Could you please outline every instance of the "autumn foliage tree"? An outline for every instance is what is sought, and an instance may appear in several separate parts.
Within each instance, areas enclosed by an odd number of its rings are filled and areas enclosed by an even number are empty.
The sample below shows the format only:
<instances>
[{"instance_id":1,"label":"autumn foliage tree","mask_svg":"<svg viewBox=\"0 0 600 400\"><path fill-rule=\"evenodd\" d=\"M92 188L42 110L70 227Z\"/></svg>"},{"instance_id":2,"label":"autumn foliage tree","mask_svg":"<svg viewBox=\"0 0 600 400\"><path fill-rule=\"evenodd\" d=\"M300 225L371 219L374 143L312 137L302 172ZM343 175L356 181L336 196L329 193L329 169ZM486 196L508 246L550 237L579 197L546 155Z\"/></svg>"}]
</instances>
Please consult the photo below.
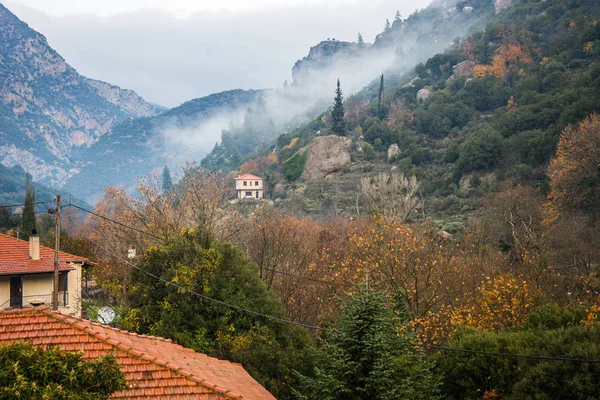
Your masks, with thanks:
<instances>
[{"instance_id":1,"label":"autumn foliage tree","mask_svg":"<svg viewBox=\"0 0 600 400\"><path fill-rule=\"evenodd\" d=\"M551 161L548 170L548 174L551 180L550 204L555 216L562 214L567 214L580 211L594 222L600 220L600 118L597 114L593 114L575 126L568 126L562 133L557 148L556 155Z\"/></svg>"}]
</instances>

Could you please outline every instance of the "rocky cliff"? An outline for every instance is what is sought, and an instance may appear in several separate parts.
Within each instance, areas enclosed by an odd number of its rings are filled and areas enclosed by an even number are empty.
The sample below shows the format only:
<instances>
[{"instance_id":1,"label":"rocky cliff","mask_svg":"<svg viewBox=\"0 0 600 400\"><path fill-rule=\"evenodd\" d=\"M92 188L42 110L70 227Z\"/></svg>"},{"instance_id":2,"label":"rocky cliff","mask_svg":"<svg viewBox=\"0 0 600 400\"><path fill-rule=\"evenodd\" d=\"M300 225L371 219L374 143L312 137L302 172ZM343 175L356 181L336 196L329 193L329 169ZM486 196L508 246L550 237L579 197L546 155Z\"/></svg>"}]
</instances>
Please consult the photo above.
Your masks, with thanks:
<instances>
[{"instance_id":1,"label":"rocky cliff","mask_svg":"<svg viewBox=\"0 0 600 400\"><path fill-rule=\"evenodd\" d=\"M157 115L158 110L132 91L81 76L55 51L50 47L45 37L31 28L0 4L0 163L9 167L20 165L29 171L35 179L57 186L66 178L78 172L77 160L72 159L73 149L89 146L110 130L112 126L127 118Z\"/></svg>"},{"instance_id":2,"label":"rocky cliff","mask_svg":"<svg viewBox=\"0 0 600 400\"><path fill-rule=\"evenodd\" d=\"M360 45L357 43L338 41L334 39L329 39L320 43L315 46L311 47L307 56L296 62L292 69L292 75L294 84L301 84L311 79L311 74L316 73L325 68L339 61L349 60L357 58L362 52L370 46L366 44Z\"/></svg>"}]
</instances>

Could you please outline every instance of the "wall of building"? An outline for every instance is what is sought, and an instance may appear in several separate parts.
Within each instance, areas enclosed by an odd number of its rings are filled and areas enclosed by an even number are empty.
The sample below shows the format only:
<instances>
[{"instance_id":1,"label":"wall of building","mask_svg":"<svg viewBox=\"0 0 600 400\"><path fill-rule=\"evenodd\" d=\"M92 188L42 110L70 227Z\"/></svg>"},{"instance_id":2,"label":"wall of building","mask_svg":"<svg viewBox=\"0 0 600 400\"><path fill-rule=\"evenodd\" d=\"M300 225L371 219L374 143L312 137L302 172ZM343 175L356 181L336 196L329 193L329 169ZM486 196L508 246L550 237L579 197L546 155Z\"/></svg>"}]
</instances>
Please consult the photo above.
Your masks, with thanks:
<instances>
[{"instance_id":1,"label":"wall of building","mask_svg":"<svg viewBox=\"0 0 600 400\"><path fill-rule=\"evenodd\" d=\"M51 306L52 301L53 281L53 273L45 273L39 274L23 275L23 281L22 294L23 298L22 302L23 307L30 307L32 299L43 300L45 306ZM63 313L81 317L82 312L81 305L82 269L80 264L74 264L75 270L69 271L67 280L68 302L68 306L59 306L59 311ZM10 276L2 276L0 279L0 304L2 309L10 308Z\"/></svg>"},{"instance_id":2,"label":"wall of building","mask_svg":"<svg viewBox=\"0 0 600 400\"><path fill-rule=\"evenodd\" d=\"M236 180L236 191L238 199L260 199L264 198L263 183L263 179L259 180ZM247 191L251 193L251 195L246 195ZM243 184L245 181L247 184L245 187ZM256 194L257 190L259 193L257 198ZM258 181L258 185L256 184Z\"/></svg>"}]
</instances>

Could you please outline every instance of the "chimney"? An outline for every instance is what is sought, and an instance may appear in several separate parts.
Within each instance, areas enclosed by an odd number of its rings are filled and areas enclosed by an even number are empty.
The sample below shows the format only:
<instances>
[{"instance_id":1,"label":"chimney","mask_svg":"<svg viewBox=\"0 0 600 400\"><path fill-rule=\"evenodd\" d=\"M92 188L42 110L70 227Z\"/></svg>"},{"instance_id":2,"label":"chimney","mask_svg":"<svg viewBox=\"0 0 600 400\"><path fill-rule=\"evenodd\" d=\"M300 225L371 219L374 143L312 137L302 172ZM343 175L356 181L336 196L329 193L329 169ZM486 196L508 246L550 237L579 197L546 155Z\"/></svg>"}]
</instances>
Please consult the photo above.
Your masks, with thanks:
<instances>
[{"instance_id":1,"label":"chimney","mask_svg":"<svg viewBox=\"0 0 600 400\"><path fill-rule=\"evenodd\" d=\"M40 250L39 237L35 228L29 238L29 257L33 260L40 260Z\"/></svg>"}]
</instances>

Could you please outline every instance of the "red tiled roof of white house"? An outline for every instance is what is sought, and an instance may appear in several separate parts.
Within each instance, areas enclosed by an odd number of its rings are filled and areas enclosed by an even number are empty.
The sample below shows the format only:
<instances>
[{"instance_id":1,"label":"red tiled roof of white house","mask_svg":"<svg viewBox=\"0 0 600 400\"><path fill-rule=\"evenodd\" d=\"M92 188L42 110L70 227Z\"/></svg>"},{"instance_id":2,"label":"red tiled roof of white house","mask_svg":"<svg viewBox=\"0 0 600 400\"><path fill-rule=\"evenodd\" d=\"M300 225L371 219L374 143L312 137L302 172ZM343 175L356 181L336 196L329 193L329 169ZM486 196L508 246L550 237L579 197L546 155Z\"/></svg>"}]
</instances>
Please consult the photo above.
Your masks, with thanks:
<instances>
[{"instance_id":1,"label":"red tiled roof of white house","mask_svg":"<svg viewBox=\"0 0 600 400\"><path fill-rule=\"evenodd\" d=\"M45 308L31 308L19 310L0 311L0 344L8 344L21 339L42 347L59 346L65 351L83 351L83 357L89 359L108 354L114 355L120 368L126 379L127 389L113 394L110 399L154 400L159 399L227 399L276 400L273 396L247 373L241 365L217 359L194 351L173 343L168 339L132 333L49 310Z\"/></svg>"},{"instance_id":2,"label":"red tiled roof of white house","mask_svg":"<svg viewBox=\"0 0 600 400\"><path fill-rule=\"evenodd\" d=\"M262 180L263 178L250 174L244 174L234 179L237 180Z\"/></svg>"},{"instance_id":3,"label":"red tiled roof of white house","mask_svg":"<svg viewBox=\"0 0 600 400\"><path fill-rule=\"evenodd\" d=\"M32 259L29 254L30 248L30 243L4 234L0 234L0 275L26 274L33 273L45 273L54 271L54 250L44 246L39 246L39 259ZM59 256L60 263L59 268L60 271L67 271L75 269L69 264L72 262L84 263L89 259L66 253L60 251Z\"/></svg>"}]
</instances>

